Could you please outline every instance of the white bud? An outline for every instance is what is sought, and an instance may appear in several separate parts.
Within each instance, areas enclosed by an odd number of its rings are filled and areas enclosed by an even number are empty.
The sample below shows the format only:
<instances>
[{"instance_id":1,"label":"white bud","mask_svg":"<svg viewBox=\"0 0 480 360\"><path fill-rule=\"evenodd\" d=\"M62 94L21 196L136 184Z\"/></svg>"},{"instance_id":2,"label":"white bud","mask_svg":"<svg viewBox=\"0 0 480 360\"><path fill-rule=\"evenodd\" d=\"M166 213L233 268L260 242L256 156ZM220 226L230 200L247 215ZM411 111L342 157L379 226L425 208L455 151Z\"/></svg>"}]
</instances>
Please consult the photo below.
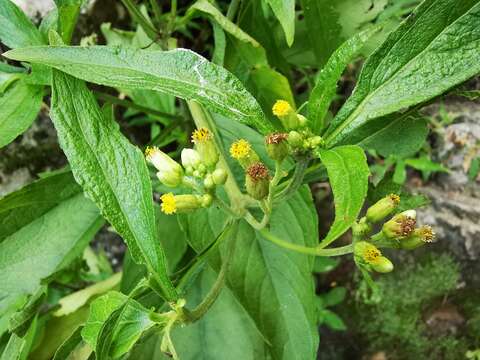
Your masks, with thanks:
<instances>
[{"instance_id":1,"label":"white bud","mask_svg":"<svg viewBox=\"0 0 480 360\"><path fill-rule=\"evenodd\" d=\"M194 168L198 167L201 163L201 159L199 154L196 150L192 149L183 149L181 153L181 158L182 164L185 168L190 167Z\"/></svg>"},{"instance_id":2,"label":"white bud","mask_svg":"<svg viewBox=\"0 0 480 360\"><path fill-rule=\"evenodd\" d=\"M416 219L416 211L412 209L410 210L403 211L401 214L400 212L400 214L405 216L409 218Z\"/></svg>"},{"instance_id":3,"label":"white bud","mask_svg":"<svg viewBox=\"0 0 480 360\"><path fill-rule=\"evenodd\" d=\"M161 182L168 186L173 187L180 185L182 181L183 175L183 170L182 166L172 159L166 154L154 146L153 148L148 148L146 152L146 160L153 164L158 171L157 176Z\"/></svg>"}]
</instances>

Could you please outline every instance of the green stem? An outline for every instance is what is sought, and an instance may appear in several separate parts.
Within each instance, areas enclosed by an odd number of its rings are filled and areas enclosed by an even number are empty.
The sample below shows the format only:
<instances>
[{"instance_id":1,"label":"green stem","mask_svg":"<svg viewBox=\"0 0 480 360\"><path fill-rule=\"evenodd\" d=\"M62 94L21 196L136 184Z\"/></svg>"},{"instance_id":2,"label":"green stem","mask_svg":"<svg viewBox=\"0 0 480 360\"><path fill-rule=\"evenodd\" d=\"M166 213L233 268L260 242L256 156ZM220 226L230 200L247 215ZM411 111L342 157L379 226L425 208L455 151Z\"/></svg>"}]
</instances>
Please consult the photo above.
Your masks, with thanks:
<instances>
[{"instance_id":1,"label":"green stem","mask_svg":"<svg viewBox=\"0 0 480 360\"><path fill-rule=\"evenodd\" d=\"M238 10L241 0L232 0L228 8L226 16L231 21L233 21Z\"/></svg>"},{"instance_id":2,"label":"green stem","mask_svg":"<svg viewBox=\"0 0 480 360\"><path fill-rule=\"evenodd\" d=\"M209 292L206 296L198 306L192 310L188 312L188 318L189 322L194 322L198 320L209 310L220 294L223 287L225 283L226 276L233 257L235 246L236 239L236 235L238 228L238 220L229 229L230 235L233 235L229 239L229 243L227 247L224 259L216 280Z\"/></svg>"},{"instance_id":3,"label":"green stem","mask_svg":"<svg viewBox=\"0 0 480 360\"><path fill-rule=\"evenodd\" d=\"M334 248L325 249L321 249L317 247L308 247L291 243L281 239L272 234L271 232L266 229L261 229L260 233L265 239L281 247L297 252L309 255L318 256L327 256L325 257L338 256L348 254L353 252L353 246L352 244L340 247Z\"/></svg>"},{"instance_id":4,"label":"green stem","mask_svg":"<svg viewBox=\"0 0 480 360\"><path fill-rule=\"evenodd\" d=\"M289 183L286 188L279 193L274 199L274 203L282 202L288 200L298 189L302 184L303 178L306 170L308 166L308 159L301 159L298 163L295 169L294 173L292 177L289 181Z\"/></svg>"},{"instance_id":5,"label":"green stem","mask_svg":"<svg viewBox=\"0 0 480 360\"><path fill-rule=\"evenodd\" d=\"M118 98L114 96L108 94L96 92L95 94L98 99L117 105L119 105L123 107L130 108L144 112L151 115L162 117L167 119L176 120L182 120L184 119L180 116L159 111L139 105L138 105L130 101Z\"/></svg>"}]
</instances>

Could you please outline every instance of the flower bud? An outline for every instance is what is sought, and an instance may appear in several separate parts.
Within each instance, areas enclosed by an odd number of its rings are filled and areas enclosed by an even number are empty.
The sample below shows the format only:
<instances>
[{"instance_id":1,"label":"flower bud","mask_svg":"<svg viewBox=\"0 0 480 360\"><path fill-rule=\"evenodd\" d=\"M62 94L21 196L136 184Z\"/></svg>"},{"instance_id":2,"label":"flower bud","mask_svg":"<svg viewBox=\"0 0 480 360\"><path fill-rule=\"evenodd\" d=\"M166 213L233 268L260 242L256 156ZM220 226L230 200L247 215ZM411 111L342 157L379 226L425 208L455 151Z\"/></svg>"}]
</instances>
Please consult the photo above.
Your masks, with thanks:
<instances>
[{"instance_id":1,"label":"flower bud","mask_svg":"<svg viewBox=\"0 0 480 360\"><path fill-rule=\"evenodd\" d=\"M257 162L247 168L246 173L245 184L247 193L255 199L260 200L264 199L268 195L269 189L269 175L267 167L261 162Z\"/></svg>"},{"instance_id":2,"label":"flower bud","mask_svg":"<svg viewBox=\"0 0 480 360\"><path fill-rule=\"evenodd\" d=\"M408 210L394 216L394 217L384 224L382 228L382 232L389 238L403 239L411 234L415 230L416 222L416 214L415 210Z\"/></svg>"},{"instance_id":3,"label":"flower bud","mask_svg":"<svg viewBox=\"0 0 480 360\"><path fill-rule=\"evenodd\" d=\"M287 140L290 145L291 146L295 148L299 148L303 146L303 137L299 132L295 131L290 131L288 135L288 139Z\"/></svg>"},{"instance_id":4,"label":"flower bud","mask_svg":"<svg viewBox=\"0 0 480 360\"><path fill-rule=\"evenodd\" d=\"M219 155L213 140L213 134L206 128L201 128L194 131L192 135L192 140L195 144L195 148L200 155L201 160L207 168L211 168L215 166L219 159Z\"/></svg>"},{"instance_id":5,"label":"flower bud","mask_svg":"<svg viewBox=\"0 0 480 360\"><path fill-rule=\"evenodd\" d=\"M247 140L243 139L239 139L239 140L233 143L230 148L230 153L233 158L237 160L244 169L248 168L252 164L259 162L259 157L252 148L250 144Z\"/></svg>"},{"instance_id":6,"label":"flower bud","mask_svg":"<svg viewBox=\"0 0 480 360\"><path fill-rule=\"evenodd\" d=\"M205 207L209 207L212 203L213 202L213 198L210 194L206 194L201 197L201 206L205 208Z\"/></svg>"},{"instance_id":7,"label":"flower bud","mask_svg":"<svg viewBox=\"0 0 480 360\"><path fill-rule=\"evenodd\" d=\"M204 181L204 185L206 189L211 189L215 187L215 183L213 178L211 174L209 174L205 177Z\"/></svg>"},{"instance_id":8,"label":"flower bud","mask_svg":"<svg viewBox=\"0 0 480 360\"><path fill-rule=\"evenodd\" d=\"M376 223L382 220L391 214L400 202L400 197L395 194L391 194L381 199L369 208L366 215L367 221L371 223Z\"/></svg>"},{"instance_id":9,"label":"flower bud","mask_svg":"<svg viewBox=\"0 0 480 360\"><path fill-rule=\"evenodd\" d=\"M212 174L212 178L215 184L217 185L221 185L225 184L227 177L228 176L226 171L224 169L218 168Z\"/></svg>"},{"instance_id":10,"label":"flower bud","mask_svg":"<svg viewBox=\"0 0 480 360\"><path fill-rule=\"evenodd\" d=\"M283 126L288 130L296 129L299 125L299 119L296 113L289 103L284 100L277 100L273 106L272 110L273 114L279 118Z\"/></svg>"},{"instance_id":11,"label":"flower bud","mask_svg":"<svg viewBox=\"0 0 480 360\"><path fill-rule=\"evenodd\" d=\"M308 121L306 117L300 114L297 114L298 124L299 127L304 127L306 126Z\"/></svg>"},{"instance_id":12,"label":"flower bud","mask_svg":"<svg viewBox=\"0 0 480 360\"><path fill-rule=\"evenodd\" d=\"M266 149L268 156L272 159L278 161L282 161L288 154L288 145L287 141L288 135L287 133L273 133L265 137L265 141Z\"/></svg>"},{"instance_id":13,"label":"flower bud","mask_svg":"<svg viewBox=\"0 0 480 360\"><path fill-rule=\"evenodd\" d=\"M393 265L389 259L382 255L379 249L375 246L367 242L363 241L360 241L355 244L354 250L354 254L360 261L362 263L372 270L383 273L389 272L393 270Z\"/></svg>"},{"instance_id":14,"label":"flower bud","mask_svg":"<svg viewBox=\"0 0 480 360\"><path fill-rule=\"evenodd\" d=\"M165 185L170 187L174 187L178 186L182 183L183 175L183 170L180 164L179 164L168 156L168 155L161 151L156 147L148 147L145 152L146 157L147 161L153 164L158 171L157 176L161 182Z\"/></svg>"},{"instance_id":15,"label":"flower bud","mask_svg":"<svg viewBox=\"0 0 480 360\"><path fill-rule=\"evenodd\" d=\"M181 160L182 164L185 169L191 168L195 169L201 164L201 160L200 155L197 151L193 149L188 149L186 148L182 150L181 155Z\"/></svg>"},{"instance_id":16,"label":"flower bud","mask_svg":"<svg viewBox=\"0 0 480 360\"><path fill-rule=\"evenodd\" d=\"M411 235L400 241L400 245L402 249L411 250L424 245L427 243L432 243L435 239L435 233L431 227L426 225L419 228L415 229Z\"/></svg>"},{"instance_id":17,"label":"flower bud","mask_svg":"<svg viewBox=\"0 0 480 360\"><path fill-rule=\"evenodd\" d=\"M161 196L161 210L166 214L183 213L190 212L201 207L202 205L202 196L196 195L173 195L172 193L168 193Z\"/></svg>"}]
</instances>

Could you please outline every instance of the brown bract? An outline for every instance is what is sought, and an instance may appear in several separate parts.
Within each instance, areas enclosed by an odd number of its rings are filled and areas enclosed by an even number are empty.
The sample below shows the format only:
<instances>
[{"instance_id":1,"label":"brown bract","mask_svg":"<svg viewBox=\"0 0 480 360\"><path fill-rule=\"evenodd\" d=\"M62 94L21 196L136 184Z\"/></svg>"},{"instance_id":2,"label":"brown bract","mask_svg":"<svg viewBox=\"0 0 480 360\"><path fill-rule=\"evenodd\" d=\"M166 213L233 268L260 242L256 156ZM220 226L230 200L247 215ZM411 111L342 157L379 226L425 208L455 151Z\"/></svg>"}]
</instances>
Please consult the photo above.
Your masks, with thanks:
<instances>
[{"instance_id":1,"label":"brown bract","mask_svg":"<svg viewBox=\"0 0 480 360\"><path fill-rule=\"evenodd\" d=\"M288 136L288 134L286 133L273 133L271 134L266 136L265 139L266 143L269 144L278 144L282 142L287 140Z\"/></svg>"},{"instance_id":2,"label":"brown bract","mask_svg":"<svg viewBox=\"0 0 480 360\"><path fill-rule=\"evenodd\" d=\"M251 179L257 181L257 180L268 179L269 176L268 169L263 163L259 162L257 162L248 167L246 171L248 175L249 175Z\"/></svg>"}]
</instances>

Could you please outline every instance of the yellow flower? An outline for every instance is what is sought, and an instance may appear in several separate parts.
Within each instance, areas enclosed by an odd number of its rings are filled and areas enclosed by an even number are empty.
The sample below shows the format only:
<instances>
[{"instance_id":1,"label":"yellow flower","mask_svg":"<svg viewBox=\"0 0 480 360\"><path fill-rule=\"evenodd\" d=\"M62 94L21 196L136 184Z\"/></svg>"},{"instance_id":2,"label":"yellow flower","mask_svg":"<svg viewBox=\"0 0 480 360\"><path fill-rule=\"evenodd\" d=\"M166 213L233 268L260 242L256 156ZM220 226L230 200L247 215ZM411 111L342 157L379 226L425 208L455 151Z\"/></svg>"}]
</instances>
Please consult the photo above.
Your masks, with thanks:
<instances>
[{"instance_id":1,"label":"yellow flower","mask_svg":"<svg viewBox=\"0 0 480 360\"><path fill-rule=\"evenodd\" d=\"M161 207L162 212L163 212L168 215L175 213L177 209L176 205L176 201L174 196L173 193L167 193L163 195L160 198L162 202Z\"/></svg>"},{"instance_id":2,"label":"yellow flower","mask_svg":"<svg viewBox=\"0 0 480 360\"><path fill-rule=\"evenodd\" d=\"M148 160L159 150L158 147L154 146L153 147L149 146L145 149L145 156L147 159Z\"/></svg>"},{"instance_id":3,"label":"yellow flower","mask_svg":"<svg viewBox=\"0 0 480 360\"><path fill-rule=\"evenodd\" d=\"M381 252L374 245L368 244L363 250L363 259L368 263L373 265L378 264L382 256Z\"/></svg>"},{"instance_id":4,"label":"yellow flower","mask_svg":"<svg viewBox=\"0 0 480 360\"><path fill-rule=\"evenodd\" d=\"M293 110L291 106L287 101L283 100L277 100L273 106L272 111L275 116L282 117L288 115L293 112Z\"/></svg>"},{"instance_id":5,"label":"yellow flower","mask_svg":"<svg viewBox=\"0 0 480 360\"><path fill-rule=\"evenodd\" d=\"M251 145L248 141L244 139L240 139L232 144L230 148L230 153L233 158L237 159L241 159L247 157L250 153L251 149Z\"/></svg>"},{"instance_id":6,"label":"yellow flower","mask_svg":"<svg viewBox=\"0 0 480 360\"><path fill-rule=\"evenodd\" d=\"M211 132L206 128L201 128L195 130L192 135L192 140L194 143L203 142L208 141L206 140L211 140L213 136Z\"/></svg>"}]
</instances>

